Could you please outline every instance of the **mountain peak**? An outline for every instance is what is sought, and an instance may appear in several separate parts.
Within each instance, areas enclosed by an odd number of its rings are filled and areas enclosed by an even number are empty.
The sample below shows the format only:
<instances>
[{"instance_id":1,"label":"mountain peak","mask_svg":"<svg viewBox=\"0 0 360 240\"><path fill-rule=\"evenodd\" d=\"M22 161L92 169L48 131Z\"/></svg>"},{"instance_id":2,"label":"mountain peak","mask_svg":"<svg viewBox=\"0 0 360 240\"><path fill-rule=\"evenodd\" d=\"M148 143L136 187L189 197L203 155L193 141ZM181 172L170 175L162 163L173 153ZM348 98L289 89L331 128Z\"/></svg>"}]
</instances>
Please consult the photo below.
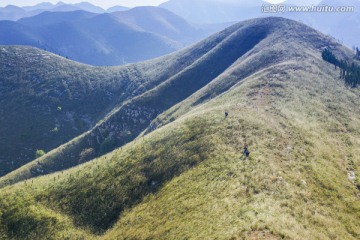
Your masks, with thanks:
<instances>
[{"instance_id":1,"label":"mountain peak","mask_svg":"<svg viewBox=\"0 0 360 240\"><path fill-rule=\"evenodd\" d=\"M65 3L61 1L58 2L54 5L56 6L60 6L65 5Z\"/></svg>"},{"instance_id":2,"label":"mountain peak","mask_svg":"<svg viewBox=\"0 0 360 240\"><path fill-rule=\"evenodd\" d=\"M9 5L5 6L5 9L10 10L20 10L21 8L17 6L13 5Z\"/></svg>"}]
</instances>

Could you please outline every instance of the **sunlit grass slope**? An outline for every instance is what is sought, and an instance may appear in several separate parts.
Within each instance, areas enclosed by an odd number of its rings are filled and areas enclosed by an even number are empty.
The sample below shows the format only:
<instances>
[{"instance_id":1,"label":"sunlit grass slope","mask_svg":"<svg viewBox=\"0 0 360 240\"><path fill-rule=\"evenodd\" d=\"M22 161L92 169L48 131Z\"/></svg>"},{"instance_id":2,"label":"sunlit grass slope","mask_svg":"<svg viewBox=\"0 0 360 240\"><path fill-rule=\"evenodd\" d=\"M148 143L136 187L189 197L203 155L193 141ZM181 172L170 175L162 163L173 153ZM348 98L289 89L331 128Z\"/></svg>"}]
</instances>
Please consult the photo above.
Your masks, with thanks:
<instances>
[{"instance_id":1,"label":"sunlit grass slope","mask_svg":"<svg viewBox=\"0 0 360 240\"><path fill-rule=\"evenodd\" d=\"M141 64L127 66L138 70L138 74L132 75L138 84L135 93L125 87L120 95L123 101L118 101L117 106L109 111L106 117L100 116L99 122L89 131L79 136L75 139L52 151L46 155L12 172L0 180L0 186L14 183L29 178L70 168L111 151L133 140L150 125L152 121L161 113L190 96L195 92L204 87L229 68L239 58L251 50L273 30L264 25L254 24L241 23L233 26L207 39L202 42L180 52L152 61ZM96 110L103 109L96 106ZM255 71L251 69L248 74Z\"/></svg>"},{"instance_id":2,"label":"sunlit grass slope","mask_svg":"<svg viewBox=\"0 0 360 240\"><path fill-rule=\"evenodd\" d=\"M208 53L238 28L234 27L214 36L202 43L170 55L146 62L117 67L94 67L77 63L42 50L34 48L21 46L0 46L0 177L20 167L34 159L36 150L41 149L47 152L61 145L91 129L118 107L182 73L186 68L194 69L193 64ZM143 131L147 126L138 126L131 121L136 120L134 115L137 110L127 107L126 111L129 116L124 119L116 119L115 124L120 127L121 134L117 133L120 142L101 149L101 146L109 135L116 135L106 129L99 129L103 133L95 132L93 138L78 146L79 153L73 158L61 163L57 162L54 166L45 163L39 171L33 169L31 175L47 174L60 168L64 169L79 164L78 158L84 149L81 162L88 161L132 140L136 135L136 131ZM172 99L176 103L190 95L192 90L190 87L185 94L173 94L176 96L180 95L180 99ZM222 70L232 63L233 59L229 58L219 70ZM151 113L141 117L147 121L152 121ZM192 86L197 89L205 84L200 82ZM204 82L212 80L213 76L207 76ZM149 109L154 112L159 109ZM90 140L95 142L89 144Z\"/></svg>"},{"instance_id":3,"label":"sunlit grass slope","mask_svg":"<svg viewBox=\"0 0 360 240\"><path fill-rule=\"evenodd\" d=\"M359 127L358 108L350 103L359 101L359 92L346 89L335 77L324 76L323 71L332 73L331 66L322 70L303 62L303 70L293 71L294 65L286 64L262 72L255 78L251 77L227 94L205 105L190 111L189 118L199 115L215 125L208 124L208 128L216 128L219 134L214 153L212 157L168 183L156 194L148 196L142 203L127 212L114 227L106 234L106 239L312 239L358 239L360 232L359 222L360 218L359 184L358 177L355 181L349 180L349 169L355 170L359 174ZM249 144L251 153L250 161L240 161L242 148L245 143ZM227 119L222 119L222 113L226 110L231 114Z\"/></svg>"},{"instance_id":4,"label":"sunlit grass slope","mask_svg":"<svg viewBox=\"0 0 360 240\"><path fill-rule=\"evenodd\" d=\"M323 45L330 44L341 57L350 57L350 52L319 34L312 32L304 39L292 29L303 25L280 19L275 22L290 25L268 42L264 41L238 60L220 76L182 102L165 112L151 124L155 130L116 150L95 160L65 171L28 180L0 189L0 237L14 239L360 239L360 186L358 177L360 173L360 110L357 105L360 100L359 89L346 89L334 67L320 59ZM251 153L249 160L243 158L242 151L245 144L249 146ZM241 74L247 66L259 66L247 76ZM271 61L262 67L256 62L265 58ZM228 117L223 116L225 111L229 113Z\"/></svg>"}]
</instances>

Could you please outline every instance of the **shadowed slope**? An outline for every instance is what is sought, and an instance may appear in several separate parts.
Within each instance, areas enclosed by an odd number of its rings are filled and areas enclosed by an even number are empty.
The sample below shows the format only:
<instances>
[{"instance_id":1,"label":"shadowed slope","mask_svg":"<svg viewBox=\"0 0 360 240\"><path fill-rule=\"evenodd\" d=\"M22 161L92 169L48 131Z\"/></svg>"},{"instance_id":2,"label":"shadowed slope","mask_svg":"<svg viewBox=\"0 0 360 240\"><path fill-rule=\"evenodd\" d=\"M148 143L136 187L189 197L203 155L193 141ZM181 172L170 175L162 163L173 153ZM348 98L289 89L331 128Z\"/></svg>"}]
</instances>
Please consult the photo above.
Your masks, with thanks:
<instances>
[{"instance_id":1,"label":"shadowed slope","mask_svg":"<svg viewBox=\"0 0 360 240\"><path fill-rule=\"evenodd\" d=\"M92 130L45 156L39 161L35 161L2 179L2 183L9 181L9 183L41 174L62 170L79 164L79 157L84 150L91 149L94 153L92 157L101 155L134 139L144 130L148 127L150 123L156 116L189 96L206 85L223 72L230 66L240 57L255 46L259 42L266 37L268 31L266 27L256 27L250 24L239 24L228 29L196 45L191 48L165 58L164 60L175 60L180 63L189 61L189 56L198 56L190 64L178 69L176 73L149 91L145 92L140 96L135 96L124 102L103 120L96 125ZM168 69L164 68L166 74Z\"/></svg>"},{"instance_id":2,"label":"shadowed slope","mask_svg":"<svg viewBox=\"0 0 360 240\"><path fill-rule=\"evenodd\" d=\"M2 46L0 50L1 72L1 105L0 109L1 115L0 121L1 135L0 154L1 175L10 171L33 159L36 149L50 150L89 129L97 122L105 117L115 106L152 88L194 62L208 50L207 46L192 55L184 52L168 57L141 64L110 68L92 67L76 63L40 50L27 47L8 47ZM166 67L166 71L161 70Z\"/></svg>"}]
</instances>

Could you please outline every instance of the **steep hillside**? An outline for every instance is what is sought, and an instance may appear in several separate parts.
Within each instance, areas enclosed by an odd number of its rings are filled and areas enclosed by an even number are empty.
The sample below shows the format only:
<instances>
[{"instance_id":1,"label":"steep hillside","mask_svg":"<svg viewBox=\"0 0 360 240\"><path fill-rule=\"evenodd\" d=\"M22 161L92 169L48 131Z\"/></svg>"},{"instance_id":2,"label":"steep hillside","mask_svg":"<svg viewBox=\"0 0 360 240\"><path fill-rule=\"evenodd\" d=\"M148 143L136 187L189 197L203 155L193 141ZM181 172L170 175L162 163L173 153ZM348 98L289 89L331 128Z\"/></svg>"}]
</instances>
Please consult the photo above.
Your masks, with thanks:
<instances>
[{"instance_id":1,"label":"steep hillside","mask_svg":"<svg viewBox=\"0 0 360 240\"><path fill-rule=\"evenodd\" d=\"M261 27L250 25L235 25L212 37L190 48L164 58L162 62L164 67L158 73L154 72L153 74L164 74L168 76L162 83L140 95L129 98L112 111L105 119L100 122L90 131L68 143L60 148L51 152L42 158L27 165L17 171L6 177L4 181L8 181L13 182L22 179L68 168L79 164L79 158L86 150L92 149L93 155L98 156L123 145L137 137L143 131L148 128L151 121L161 113L169 108L185 99L209 83L215 78L221 74L229 67L240 57L251 49L263 39L267 36L268 32L267 26ZM169 68L164 65L166 63L177 67L175 69ZM170 70L172 74L167 73ZM248 74L252 73L251 69ZM86 160L90 160L88 156Z\"/></svg>"},{"instance_id":2,"label":"steep hillside","mask_svg":"<svg viewBox=\"0 0 360 240\"><path fill-rule=\"evenodd\" d=\"M171 58L166 58L166 65L161 59L143 64L131 65L122 67L106 68L91 67L73 62L44 51L28 47L15 47L1 46L0 50L1 74L0 89L0 128L1 136L0 153L1 175L6 173L34 159L36 150L41 149L48 151L71 139L89 129L106 115L111 109L129 99L136 96L157 85L196 60L197 56L186 57L181 63ZM169 67L167 71L159 71L165 66Z\"/></svg>"},{"instance_id":3,"label":"steep hillside","mask_svg":"<svg viewBox=\"0 0 360 240\"><path fill-rule=\"evenodd\" d=\"M3 47L0 56L0 60L5 67L1 69L0 75L5 85L2 100L3 104L0 108L1 113L11 112L19 102L24 103L21 110L8 115L4 114L1 120L2 133L0 162L2 167L0 175L7 173L34 159L36 150L43 150L48 151L89 130L97 122L105 117L112 107L137 95L132 95L133 88L127 89L135 79L141 82L141 94L149 89L145 83L161 80L166 80L171 76L177 76L173 79L182 79L184 75L189 75L198 70L203 73L207 67L204 63L192 65L196 61L212 49L232 32L237 30L233 28L217 36L186 51L156 61L156 68L152 62L146 70L153 68L150 80L149 73L138 70L130 73L126 72L127 67L120 68L119 74L117 68L94 68L77 64L44 52L20 47ZM56 27L43 27L44 36L53 37L52 48L57 49L65 45L70 46L75 36L78 40L78 44L71 47L81 51L82 56L92 61L105 61L100 58L95 58L100 54L87 51L87 47L93 43L91 36L100 35L104 39L97 41L103 51L112 52L113 56L121 49L122 45L128 45L127 50L121 53L125 55L136 57L135 53L140 49L142 57L151 57L158 46L156 42L150 40L153 34L139 31L137 36L128 25L115 24L111 27L114 20L110 15L99 15L94 18L78 23L87 27L89 33L85 35L81 34L72 24L68 23L57 24ZM128 123L121 127L120 142L111 144L110 149L101 150L101 146L109 134L95 141L96 156L104 152L111 150L136 137L138 133L144 130L152 119L167 108L177 103L208 82L232 63L231 61L238 57L239 52L234 52L234 56L215 67L213 71L204 74L202 82L183 92L175 95L177 98L167 102L162 106L151 107L151 113L142 124L136 123ZM235 47L244 52L261 38L265 30L242 47L243 41L235 43L235 38L225 46L228 48ZM217 47L215 55L206 58L211 62L217 61L216 57L227 57L228 53L224 52L225 56ZM122 76L130 82L125 81L123 87L111 89L113 82L123 81ZM74 165L79 160L69 159L66 167ZM86 85L82 87L83 81L89 81L89 77L95 85ZM56 85L41 85L55 78ZM14 131L10 126L15 121L20 127ZM51 58L52 65L46 66L47 58ZM80 95L79 99L73 98L73 91ZM47 92L60 92L55 95L46 96ZM97 97L107 100L99 105ZM164 94L155 98L172 98ZM146 45L142 42L148 35L149 39ZM125 35L132 35L131 39L121 38ZM67 92L68 86L74 84L74 88ZM92 112L92 104L96 105L96 110ZM121 101L116 100L121 92ZM139 45L143 47L138 49L132 49ZM164 86L162 91L167 91L168 87ZM109 27L103 29L104 24ZM24 117L18 119L19 114ZM127 135L128 130L133 133ZM138 66L129 66L136 69ZM79 93L81 88L86 89ZM71 53L67 51L64 56ZM158 73L159 68L164 69ZM122 120L126 122L133 119ZM13 89L18 91L8 92ZM29 119L37 119L35 122ZM37 110L28 111L33 108ZM44 43L39 39L40 44ZM185 82L183 86L189 83Z\"/></svg>"},{"instance_id":4,"label":"steep hillside","mask_svg":"<svg viewBox=\"0 0 360 240\"><path fill-rule=\"evenodd\" d=\"M88 140L95 129L103 135L112 130L117 137L119 126L131 126L127 120L139 106L146 107L146 113L152 109L163 111L153 123L148 133L106 155L67 171L60 171L50 175L31 179L0 189L0 237L14 239L334 239L359 239L360 235L359 148L360 130L359 89L347 89L332 65L322 60L321 51L329 46L339 58L351 58L353 53L329 38L304 25L280 18L267 18L242 22L171 58L179 60L186 55L198 54L196 60L182 71L150 90L119 107L91 131L39 160L37 167L48 166L51 155L69 152L61 158L70 158L85 136ZM251 153L249 160L242 157L242 150L247 144ZM132 124L141 121L143 111L139 111ZM225 119L224 110L230 115Z\"/></svg>"},{"instance_id":5,"label":"steep hillside","mask_svg":"<svg viewBox=\"0 0 360 240\"><path fill-rule=\"evenodd\" d=\"M94 68L72 62L49 53L37 49L22 47L8 47L2 46L0 50L1 72L1 105L0 109L1 115L1 147L1 175L33 159L36 149L43 149L47 151L65 142L91 127L101 116L105 116L107 107L116 103L118 93L128 86L132 85L132 78L126 79L117 74L114 70ZM134 85L132 92L139 86ZM102 76L102 81L97 80Z\"/></svg>"}]
</instances>

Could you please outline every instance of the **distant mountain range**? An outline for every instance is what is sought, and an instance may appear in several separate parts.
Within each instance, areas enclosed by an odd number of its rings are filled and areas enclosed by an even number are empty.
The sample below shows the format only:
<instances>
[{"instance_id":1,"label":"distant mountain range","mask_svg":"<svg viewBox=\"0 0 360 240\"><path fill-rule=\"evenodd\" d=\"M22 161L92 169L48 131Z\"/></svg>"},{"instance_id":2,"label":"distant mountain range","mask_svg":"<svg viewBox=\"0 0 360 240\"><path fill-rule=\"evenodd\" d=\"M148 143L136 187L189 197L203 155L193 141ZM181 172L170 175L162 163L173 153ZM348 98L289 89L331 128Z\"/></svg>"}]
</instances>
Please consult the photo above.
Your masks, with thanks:
<instances>
[{"instance_id":1,"label":"distant mountain range","mask_svg":"<svg viewBox=\"0 0 360 240\"><path fill-rule=\"evenodd\" d=\"M260 6L270 3L260 0L253 1L247 0L236 1L228 0L224 1L216 0L170 0L160 5L162 9L166 9L179 16L172 16L169 12L140 9L127 12L128 8L120 6L116 6L106 10L85 2L76 4L67 4L60 2L56 4L46 3L25 7L8 6L0 9L0 20L18 20L22 18L35 16L45 11L58 12L83 11L96 14L113 13L117 20L135 29L160 35L151 37L153 42L159 42L159 52L155 54L144 54L144 57L128 56L118 52L116 47L107 50L102 47L104 41L94 32L88 35L85 23L85 29L73 30L79 26L70 26L73 36L85 35L77 43L73 43L69 46L59 46L51 40L43 37L43 30L33 29L26 29L22 26L12 26L16 29L11 29L9 23L2 23L3 30L8 30L14 38L13 42L8 39L3 39L0 44L25 44L46 49L85 63L100 65L112 65L148 59L148 57L154 57L177 50L183 46L192 43L226 27L235 22L251 18L270 16L281 16L302 22L332 36L349 47L360 46L360 41L358 37L360 33L360 10L360 0L348 0L342 1L334 0L324 0L317 5L336 6L355 6L355 12L343 13L333 13L287 12L279 14L263 13ZM87 51L92 53L84 53L83 49L77 54L78 45L88 46L80 43L87 37L86 41L93 42ZM309 1L300 3L292 0L288 0L283 3L287 6L294 5L310 5ZM54 14L55 21L48 16L49 23L63 20L68 15ZM178 29L179 25L192 25L190 31L184 32L182 26ZM57 36L56 27L46 31ZM98 56L98 60L89 60L94 56ZM154 25L160 23L161 30ZM83 14L81 16L71 21L80 20ZM59 25L57 29L64 30ZM72 25L78 24L67 21ZM24 35L17 38L17 34Z\"/></svg>"},{"instance_id":2,"label":"distant mountain range","mask_svg":"<svg viewBox=\"0 0 360 240\"><path fill-rule=\"evenodd\" d=\"M58 2L57 4L53 4L48 2L44 2L33 6L27 6L21 7L13 5L9 5L5 7L0 7L0 20L10 20L15 21L22 18L34 16L41 13L46 11L57 12L62 12L77 11L81 10L90 12L95 13L101 13L119 11L124 11L130 9L122 6L115 6L110 8L106 10L102 8L87 2L83 2L74 4L66 4L62 2Z\"/></svg>"},{"instance_id":3,"label":"distant mountain range","mask_svg":"<svg viewBox=\"0 0 360 240\"><path fill-rule=\"evenodd\" d=\"M15 45L28 45L38 47L80 62L95 65L117 65L141 61L161 56L179 49L187 45L198 41L223 28L222 25L205 26L203 27L190 24L184 19L165 9L157 7L139 7L124 11L99 14L83 11L59 12L44 12L32 17L23 18L15 22L9 21L0 21L0 44Z\"/></svg>"}]
</instances>

